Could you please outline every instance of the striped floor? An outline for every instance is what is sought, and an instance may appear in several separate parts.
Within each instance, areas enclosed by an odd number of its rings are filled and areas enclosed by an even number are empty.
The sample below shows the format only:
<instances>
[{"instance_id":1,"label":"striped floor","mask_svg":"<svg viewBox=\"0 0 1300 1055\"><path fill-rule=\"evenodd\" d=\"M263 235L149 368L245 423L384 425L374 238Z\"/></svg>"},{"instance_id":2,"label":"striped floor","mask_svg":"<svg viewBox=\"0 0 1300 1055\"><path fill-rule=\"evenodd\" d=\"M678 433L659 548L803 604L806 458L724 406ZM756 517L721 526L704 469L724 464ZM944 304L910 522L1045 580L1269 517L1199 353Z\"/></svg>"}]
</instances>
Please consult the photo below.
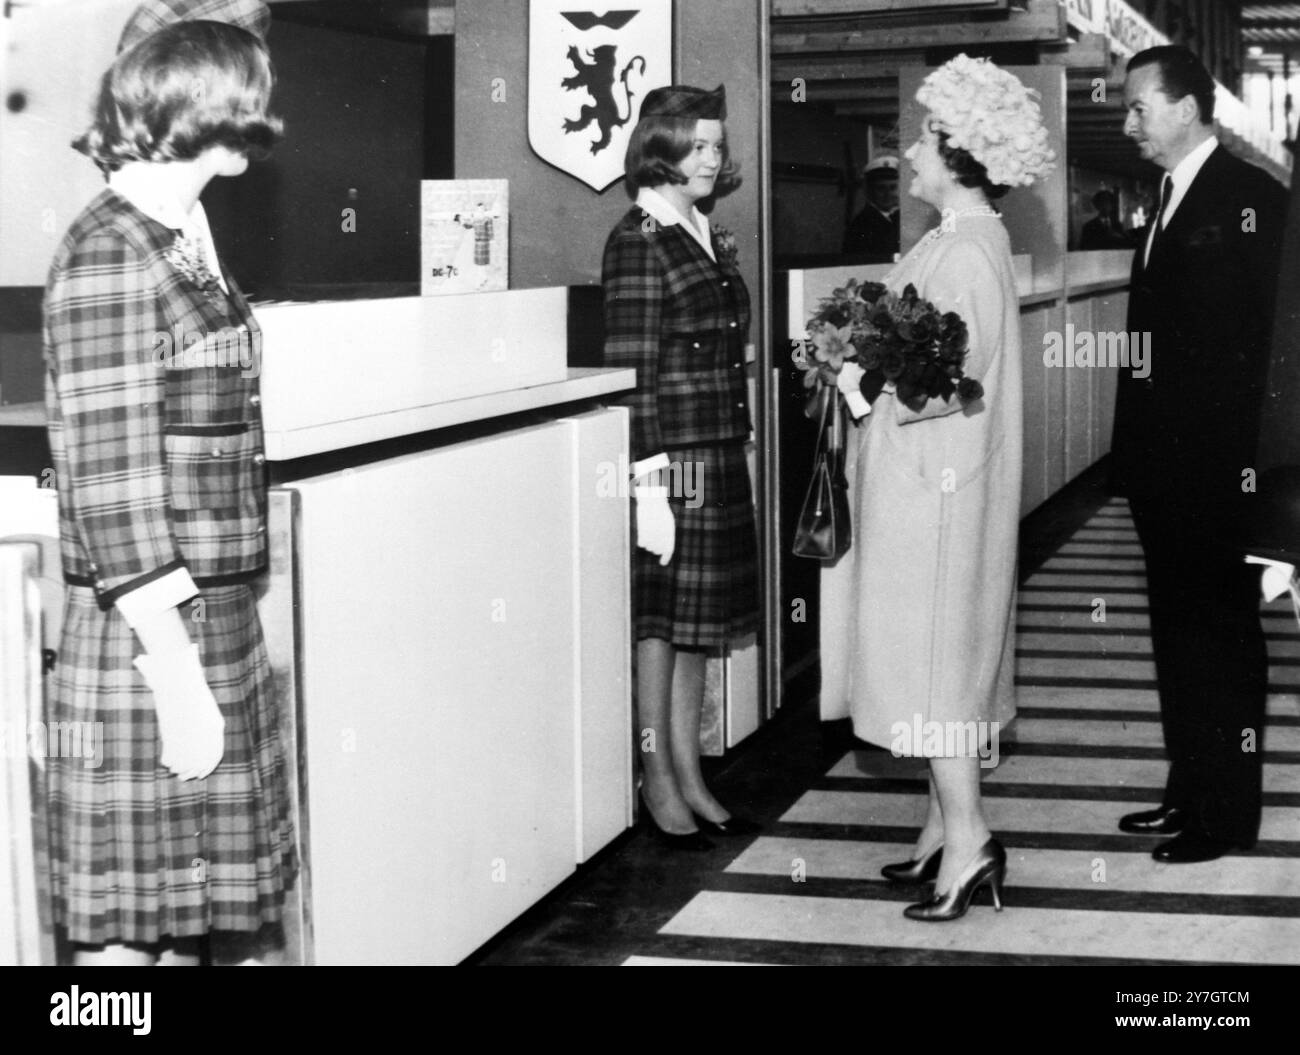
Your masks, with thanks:
<instances>
[{"instance_id":1,"label":"striped floor","mask_svg":"<svg viewBox=\"0 0 1300 1055\"><path fill-rule=\"evenodd\" d=\"M1003 735L1001 763L984 778L984 797L991 825L1009 851L1005 912L995 914L984 893L962 921L932 926L907 921L900 910L916 896L879 880L880 865L906 858L924 811L925 770L915 762L866 751L846 754L778 820L718 872L710 872L696 894L625 965L876 963L949 964L1300 964L1300 633L1288 606L1273 604L1262 609L1270 652L1271 690L1264 756L1265 806L1259 845L1253 851L1194 866L1159 865L1149 855L1159 838L1121 835L1115 823L1124 812L1158 804L1165 774L1147 616L1143 560L1125 503L1114 499L1102 507L1021 587L1018 650L1019 716Z\"/></svg>"}]
</instances>

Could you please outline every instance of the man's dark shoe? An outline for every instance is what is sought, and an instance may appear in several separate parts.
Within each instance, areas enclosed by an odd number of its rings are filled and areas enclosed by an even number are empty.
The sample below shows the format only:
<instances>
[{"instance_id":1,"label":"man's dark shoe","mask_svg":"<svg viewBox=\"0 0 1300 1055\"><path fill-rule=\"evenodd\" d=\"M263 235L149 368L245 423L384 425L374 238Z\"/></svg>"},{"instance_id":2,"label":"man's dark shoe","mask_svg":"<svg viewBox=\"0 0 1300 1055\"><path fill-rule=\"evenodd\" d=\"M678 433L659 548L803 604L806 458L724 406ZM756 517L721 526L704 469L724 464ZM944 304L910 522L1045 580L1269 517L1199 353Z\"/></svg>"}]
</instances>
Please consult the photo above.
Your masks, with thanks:
<instances>
[{"instance_id":1,"label":"man's dark shoe","mask_svg":"<svg viewBox=\"0 0 1300 1055\"><path fill-rule=\"evenodd\" d=\"M1238 844L1213 838L1192 832L1185 832L1157 846L1152 855L1155 860L1162 863L1178 864L1185 863L1199 863L1215 860L1231 852L1249 848Z\"/></svg>"},{"instance_id":2,"label":"man's dark shoe","mask_svg":"<svg viewBox=\"0 0 1300 1055\"><path fill-rule=\"evenodd\" d=\"M1124 832L1135 834L1175 834L1182 831L1186 825L1187 819L1186 811L1177 807L1162 807L1158 809L1131 813L1122 817L1119 822L1119 829Z\"/></svg>"}]
</instances>

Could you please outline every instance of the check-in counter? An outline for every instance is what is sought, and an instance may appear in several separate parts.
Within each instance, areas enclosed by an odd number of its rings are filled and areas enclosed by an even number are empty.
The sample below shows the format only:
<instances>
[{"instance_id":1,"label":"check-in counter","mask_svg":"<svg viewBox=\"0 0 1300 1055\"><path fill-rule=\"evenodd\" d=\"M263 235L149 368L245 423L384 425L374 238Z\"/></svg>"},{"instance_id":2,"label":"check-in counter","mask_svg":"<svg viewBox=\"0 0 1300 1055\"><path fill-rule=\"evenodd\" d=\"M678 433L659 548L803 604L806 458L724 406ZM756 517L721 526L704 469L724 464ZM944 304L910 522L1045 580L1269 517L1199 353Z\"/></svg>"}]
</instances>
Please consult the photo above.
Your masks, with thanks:
<instances>
[{"instance_id":1,"label":"check-in counter","mask_svg":"<svg viewBox=\"0 0 1300 1055\"><path fill-rule=\"evenodd\" d=\"M271 306L259 310L266 350L262 389L267 457L272 469L273 568L261 609L274 665L295 705L302 856L302 959L315 964L457 962L532 905L631 824L628 412L600 403L635 384L634 371L567 368L565 288L454 296Z\"/></svg>"},{"instance_id":2,"label":"check-in counter","mask_svg":"<svg viewBox=\"0 0 1300 1055\"><path fill-rule=\"evenodd\" d=\"M629 602L628 411L604 404L635 385L635 371L567 367L567 290L554 288L442 297L267 305L256 309L265 336L261 396L271 488L269 510L270 570L258 603L280 696L294 779L300 872L289 905L284 962L317 964L458 962L532 905L629 826L633 817ZM9 409L2 423L30 428L43 424L42 407ZM39 623L17 617L4 633L39 637ZM0 800L4 812L22 809L15 777ZM0 571L19 575L18 557ZM0 932L5 948L19 939Z\"/></svg>"}]
</instances>

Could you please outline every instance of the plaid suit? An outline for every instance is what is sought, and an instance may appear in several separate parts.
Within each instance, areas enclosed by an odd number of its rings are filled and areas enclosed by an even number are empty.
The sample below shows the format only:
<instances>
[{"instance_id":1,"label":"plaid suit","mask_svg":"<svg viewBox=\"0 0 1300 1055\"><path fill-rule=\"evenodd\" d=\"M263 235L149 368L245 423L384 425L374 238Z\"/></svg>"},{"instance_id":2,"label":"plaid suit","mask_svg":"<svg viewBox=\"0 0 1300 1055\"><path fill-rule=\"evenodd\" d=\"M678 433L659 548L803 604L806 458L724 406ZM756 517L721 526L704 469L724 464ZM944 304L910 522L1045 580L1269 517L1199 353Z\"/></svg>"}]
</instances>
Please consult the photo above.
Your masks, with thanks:
<instances>
[{"instance_id":1,"label":"plaid suit","mask_svg":"<svg viewBox=\"0 0 1300 1055\"><path fill-rule=\"evenodd\" d=\"M749 295L734 261L721 259L715 264L682 227L661 225L635 205L612 231L605 248L603 266L606 366L636 368L638 387L624 402L632 411L632 456L635 461L669 449L746 439L750 432L744 352L750 319Z\"/></svg>"},{"instance_id":2,"label":"plaid suit","mask_svg":"<svg viewBox=\"0 0 1300 1055\"><path fill-rule=\"evenodd\" d=\"M631 407L632 457L638 461L661 452L669 455L669 502L675 525L675 555L666 567L645 549L635 548L632 571L635 637L665 639L678 647L715 649L758 629L757 554L753 504L744 446L750 432L744 352L750 313L748 293L734 260L723 258L714 241L716 264L682 225L661 223L635 205L616 226L606 245L603 268L606 366L635 367L639 387L623 401Z\"/></svg>"},{"instance_id":3,"label":"plaid suit","mask_svg":"<svg viewBox=\"0 0 1300 1055\"><path fill-rule=\"evenodd\" d=\"M250 579L266 564L265 493L258 388L261 334L233 280L204 291L168 259L176 234L108 188L77 217L56 253L46 290L45 333L48 420L59 494L62 556L67 589L63 632L45 711L50 723L97 723L102 729L95 767L71 757L50 757L47 780L54 920L74 943L139 942L202 935L211 930L252 931L281 920L283 891L295 868L292 816L276 695ZM152 582L173 593L191 588L180 568L202 586L202 596L178 608L226 724L223 760L207 778L182 783L161 766L154 697L132 664L140 646L121 608Z\"/></svg>"},{"instance_id":4,"label":"plaid suit","mask_svg":"<svg viewBox=\"0 0 1300 1055\"><path fill-rule=\"evenodd\" d=\"M186 278L166 259L176 234L111 190L104 190L73 223L55 256L46 289L44 334L48 422L60 504L62 557L68 583L94 586L102 605L173 570L186 567L197 584L228 584L252 579L266 564L265 485L257 376L261 353L260 331L234 281L226 274L229 298L218 289L206 293Z\"/></svg>"}]
</instances>

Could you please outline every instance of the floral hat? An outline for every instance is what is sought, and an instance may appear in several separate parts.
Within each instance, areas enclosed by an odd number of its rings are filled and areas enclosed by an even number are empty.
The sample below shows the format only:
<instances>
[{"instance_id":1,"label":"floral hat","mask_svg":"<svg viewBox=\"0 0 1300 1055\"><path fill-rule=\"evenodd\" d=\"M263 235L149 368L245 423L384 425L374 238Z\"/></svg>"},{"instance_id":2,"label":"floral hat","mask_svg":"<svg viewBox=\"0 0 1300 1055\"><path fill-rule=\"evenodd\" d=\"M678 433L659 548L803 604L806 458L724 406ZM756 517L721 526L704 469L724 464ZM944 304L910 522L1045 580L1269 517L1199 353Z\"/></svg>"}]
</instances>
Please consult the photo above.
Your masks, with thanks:
<instances>
[{"instance_id":1,"label":"floral hat","mask_svg":"<svg viewBox=\"0 0 1300 1055\"><path fill-rule=\"evenodd\" d=\"M1048 135L1037 100L1039 93L1026 87L1017 77L986 59L960 54L928 75L916 95L917 101L927 108L937 129L945 133L951 146L965 150L987 169L989 179L994 185L1028 186L1054 169L1055 152L1048 147Z\"/></svg>"}]
</instances>

